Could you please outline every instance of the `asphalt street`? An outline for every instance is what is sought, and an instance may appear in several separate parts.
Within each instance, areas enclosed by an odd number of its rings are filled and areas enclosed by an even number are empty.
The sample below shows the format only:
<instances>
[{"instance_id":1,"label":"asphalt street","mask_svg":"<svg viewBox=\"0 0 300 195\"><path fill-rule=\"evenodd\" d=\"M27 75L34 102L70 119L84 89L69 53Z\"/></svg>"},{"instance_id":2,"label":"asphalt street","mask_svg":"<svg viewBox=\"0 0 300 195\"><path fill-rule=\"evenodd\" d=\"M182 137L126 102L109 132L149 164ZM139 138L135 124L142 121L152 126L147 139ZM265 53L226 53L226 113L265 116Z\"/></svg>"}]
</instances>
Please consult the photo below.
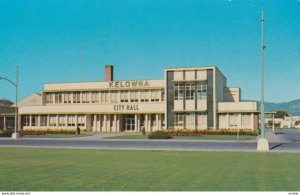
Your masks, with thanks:
<instances>
[{"instance_id":1,"label":"asphalt street","mask_svg":"<svg viewBox=\"0 0 300 195\"><path fill-rule=\"evenodd\" d=\"M0 147L36 147L43 148L41 147L52 148L88 148L111 149L123 149L146 150L192 150L215 151L256 151L257 144L255 140L243 141L236 141L196 140L138 140L130 139L132 140L116 139L104 139L94 136L89 136L90 138L86 137L73 139L69 138L46 139L40 138L23 138L16 140L12 140L9 138L0 138ZM276 135L273 134L273 142L270 138L269 144L270 150L275 151L300 152L300 131L296 129L294 130L276 130Z\"/></svg>"}]
</instances>

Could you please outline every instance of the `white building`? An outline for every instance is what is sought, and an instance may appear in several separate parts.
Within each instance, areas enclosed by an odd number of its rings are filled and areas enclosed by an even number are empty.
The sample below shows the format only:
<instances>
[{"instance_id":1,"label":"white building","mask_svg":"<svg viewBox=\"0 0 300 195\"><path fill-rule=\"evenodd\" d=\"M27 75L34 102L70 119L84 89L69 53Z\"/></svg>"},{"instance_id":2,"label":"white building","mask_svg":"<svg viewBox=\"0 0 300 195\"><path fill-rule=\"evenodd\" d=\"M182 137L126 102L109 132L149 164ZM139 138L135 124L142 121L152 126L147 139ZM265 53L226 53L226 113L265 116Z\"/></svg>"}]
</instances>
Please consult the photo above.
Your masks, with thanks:
<instances>
[{"instance_id":1,"label":"white building","mask_svg":"<svg viewBox=\"0 0 300 195\"><path fill-rule=\"evenodd\" d=\"M285 116L282 121L280 125L280 128L300 128L300 116Z\"/></svg>"},{"instance_id":2,"label":"white building","mask_svg":"<svg viewBox=\"0 0 300 195\"><path fill-rule=\"evenodd\" d=\"M233 88L227 87L227 79L216 66L208 67L174 68L164 70L164 78L161 80L145 80L113 81L113 66L107 64L106 69L106 81L100 82L47 83L44 86L44 91L42 92L39 104L24 105L19 108L19 129L26 130L73 130L78 127L82 130L96 132L108 132L139 131L144 129L148 132L163 129L247 129L254 130L258 130L258 115L256 102L245 102L241 101L241 92L240 88Z\"/></svg>"}]
</instances>

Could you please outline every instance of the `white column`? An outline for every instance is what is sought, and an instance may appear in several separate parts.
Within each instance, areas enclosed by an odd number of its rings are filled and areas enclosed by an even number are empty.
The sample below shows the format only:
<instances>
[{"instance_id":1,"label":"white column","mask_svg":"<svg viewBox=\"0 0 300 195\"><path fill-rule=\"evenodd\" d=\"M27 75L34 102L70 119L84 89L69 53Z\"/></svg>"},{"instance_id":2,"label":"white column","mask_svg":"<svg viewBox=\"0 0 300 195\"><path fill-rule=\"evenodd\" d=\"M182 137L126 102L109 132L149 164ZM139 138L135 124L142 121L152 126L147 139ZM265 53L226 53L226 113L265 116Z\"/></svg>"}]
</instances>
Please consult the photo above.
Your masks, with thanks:
<instances>
[{"instance_id":1,"label":"white column","mask_svg":"<svg viewBox=\"0 0 300 195\"><path fill-rule=\"evenodd\" d=\"M107 116L105 113L103 116L103 131L106 132L107 132Z\"/></svg>"},{"instance_id":2,"label":"white column","mask_svg":"<svg viewBox=\"0 0 300 195\"><path fill-rule=\"evenodd\" d=\"M50 123L49 119L50 121L50 116L49 115L45 116L47 117L46 125L48 129L49 126L49 121Z\"/></svg>"},{"instance_id":3,"label":"white column","mask_svg":"<svg viewBox=\"0 0 300 195\"><path fill-rule=\"evenodd\" d=\"M97 116L95 113L93 119L94 120L93 123L93 132L96 132L97 130Z\"/></svg>"},{"instance_id":4,"label":"white column","mask_svg":"<svg viewBox=\"0 0 300 195\"><path fill-rule=\"evenodd\" d=\"M97 115L97 132L101 132L101 121L102 117L101 119L102 115L98 114L100 115Z\"/></svg>"},{"instance_id":5,"label":"white column","mask_svg":"<svg viewBox=\"0 0 300 195\"><path fill-rule=\"evenodd\" d=\"M147 120L148 125L148 129L151 133L152 130L151 121L151 114L148 114L148 122Z\"/></svg>"},{"instance_id":6,"label":"white column","mask_svg":"<svg viewBox=\"0 0 300 195\"><path fill-rule=\"evenodd\" d=\"M140 114L137 114L137 128L136 128L139 132L140 130Z\"/></svg>"},{"instance_id":7,"label":"white column","mask_svg":"<svg viewBox=\"0 0 300 195\"><path fill-rule=\"evenodd\" d=\"M158 130L162 130L162 114L159 114L159 119Z\"/></svg>"},{"instance_id":8,"label":"white column","mask_svg":"<svg viewBox=\"0 0 300 195\"><path fill-rule=\"evenodd\" d=\"M4 130L6 130L6 116L4 114L4 118L3 125Z\"/></svg>"},{"instance_id":9,"label":"white column","mask_svg":"<svg viewBox=\"0 0 300 195\"><path fill-rule=\"evenodd\" d=\"M241 113L238 115L239 117L238 129L240 129L242 126L242 114Z\"/></svg>"},{"instance_id":10,"label":"white column","mask_svg":"<svg viewBox=\"0 0 300 195\"><path fill-rule=\"evenodd\" d=\"M148 128L148 114L145 114L145 122L144 120L145 131L146 131L150 130Z\"/></svg>"},{"instance_id":11,"label":"white column","mask_svg":"<svg viewBox=\"0 0 300 195\"><path fill-rule=\"evenodd\" d=\"M136 113L135 115L135 131L138 131L138 126L137 128L138 122L138 118Z\"/></svg>"},{"instance_id":12,"label":"white column","mask_svg":"<svg viewBox=\"0 0 300 195\"><path fill-rule=\"evenodd\" d=\"M78 117L79 116L75 115L75 127L77 130L78 122Z\"/></svg>"},{"instance_id":13,"label":"white column","mask_svg":"<svg viewBox=\"0 0 300 195\"><path fill-rule=\"evenodd\" d=\"M30 119L29 124L30 122L29 126L32 127L32 115L30 115Z\"/></svg>"},{"instance_id":14,"label":"white column","mask_svg":"<svg viewBox=\"0 0 300 195\"><path fill-rule=\"evenodd\" d=\"M120 132L120 117L117 113L116 115L117 122L116 127L117 132Z\"/></svg>"},{"instance_id":15,"label":"white column","mask_svg":"<svg viewBox=\"0 0 300 195\"><path fill-rule=\"evenodd\" d=\"M82 92L78 92L80 93L80 104L84 104L82 103L83 97ZM77 115L76 114L76 119L77 119ZM77 121L77 120L76 120L76 121Z\"/></svg>"},{"instance_id":16,"label":"white column","mask_svg":"<svg viewBox=\"0 0 300 195\"><path fill-rule=\"evenodd\" d=\"M62 104L64 104L65 97L65 93L62 93Z\"/></svg>"},{"instance_id":17,"label":"white column","mask_svg":"<svg viewBox=\"0 0 300 195\"><path fill-rule=\"evenodd\" d=\"M40 127L40 120L41 116L39 114L38 117L38 121L37 126Z\"/></svg>"},{"instance_id":18,"label":"white column","mask_svg":"<svg viewBox=\"0 0 300 195\"><path fill-rule=\"evenodd\" d=\"M59 124L58 126L58 115L56 115L56 126L58 129Z\"/></svg>"},{"instance_id":19,"label":"white column","mask_svg":"<svg viewBox=\"0 0 300 195\"><path fill-rule=\"evenodd\" d=\"M117 132L117 114L112 115L114 116L113 129L114 132Z\"/></svg>"}]
</instances>

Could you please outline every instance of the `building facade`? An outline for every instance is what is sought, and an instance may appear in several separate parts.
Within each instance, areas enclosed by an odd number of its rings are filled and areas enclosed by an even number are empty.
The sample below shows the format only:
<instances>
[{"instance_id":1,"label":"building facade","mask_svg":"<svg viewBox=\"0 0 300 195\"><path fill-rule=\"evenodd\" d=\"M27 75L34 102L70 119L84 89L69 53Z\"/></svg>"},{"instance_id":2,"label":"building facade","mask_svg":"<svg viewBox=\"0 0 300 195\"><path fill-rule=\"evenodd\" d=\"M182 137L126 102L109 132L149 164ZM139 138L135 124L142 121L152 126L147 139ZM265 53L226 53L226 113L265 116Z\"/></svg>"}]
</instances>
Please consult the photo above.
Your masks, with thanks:
<instances>
[{"instance_id":1,"label":"building facade","mask_svg":"<svg viewBox=\"0 0 300 195\"><path fill-rule=\"evenodd\" d=\"M4 105L0 105L0 131L3 130L10 130L14 129L15 123L15 108L10 106Z\"/></svg>"},{"instance_id":2,"label":"building facade","mask_svg":"<svg viewBox=\"0 0 300 195\"><path fill-rule=\"evenodd\" d=\"M208 67L174 68L164 70L164 78L161 80L145 80L113 81L113 66L108 65L105 69L106 70L105 81L101 82L48 83L44 84L44 89L40 97L39 103L35 105L24 105L19 108L19 128L23 130L75 130L78 126L81 130L95 132L127 132L144 130L148 132L164 129L170 130L177 129L185 129L189 130L200 129L240 129L257 130L258 126L258 115L256 102L245 102L241 101L241 92L239 88L233 88L227 87L227 79L216 66Z\"/></svg>"}]
</instances>

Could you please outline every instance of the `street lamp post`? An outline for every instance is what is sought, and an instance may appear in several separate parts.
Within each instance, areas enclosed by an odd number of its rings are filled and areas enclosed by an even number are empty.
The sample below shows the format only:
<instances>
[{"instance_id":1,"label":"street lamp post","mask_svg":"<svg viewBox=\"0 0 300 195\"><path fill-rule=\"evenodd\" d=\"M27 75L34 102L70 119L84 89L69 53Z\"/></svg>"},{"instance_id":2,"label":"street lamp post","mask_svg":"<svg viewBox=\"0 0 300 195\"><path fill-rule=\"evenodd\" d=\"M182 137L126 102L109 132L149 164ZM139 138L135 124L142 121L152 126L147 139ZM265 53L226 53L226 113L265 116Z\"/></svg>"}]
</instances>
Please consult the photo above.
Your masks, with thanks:
<instances>
[{"instance_id":1,"label":"street lamp post","mask_svg":"<svg viewBox=\"0 0 300 195\"><path fill-rule=\"evenodd\" d=\"M14 85L16 89L15 110L15 120L14 133L12 135L12 139L16 139L19 138L19 135L17 131L18 127L18 66L16 66L16 82L14 82L4 77L0 77L0 80L5 80L9 82L13 85Z\"/></svg>"},{"instance_id":2,"label":"street lamp post","mask_svg":"<svg viewBox=\"0 0 300 195\"><path fill-rule=\"evenodd\" d=\"M261 129L260 127L261 132L261 136L258 140L257 145L257 150L260 151L269 151L269 148L268 139L265 138L265 123L264 100L264 50L266 47L264 44L264 9L262 9L261 16L261 26L262 30L261 34L262 38L261 47L262 56L261 67L261 96L260 115L260 119Z\"/></svg>"}]
</instances>

